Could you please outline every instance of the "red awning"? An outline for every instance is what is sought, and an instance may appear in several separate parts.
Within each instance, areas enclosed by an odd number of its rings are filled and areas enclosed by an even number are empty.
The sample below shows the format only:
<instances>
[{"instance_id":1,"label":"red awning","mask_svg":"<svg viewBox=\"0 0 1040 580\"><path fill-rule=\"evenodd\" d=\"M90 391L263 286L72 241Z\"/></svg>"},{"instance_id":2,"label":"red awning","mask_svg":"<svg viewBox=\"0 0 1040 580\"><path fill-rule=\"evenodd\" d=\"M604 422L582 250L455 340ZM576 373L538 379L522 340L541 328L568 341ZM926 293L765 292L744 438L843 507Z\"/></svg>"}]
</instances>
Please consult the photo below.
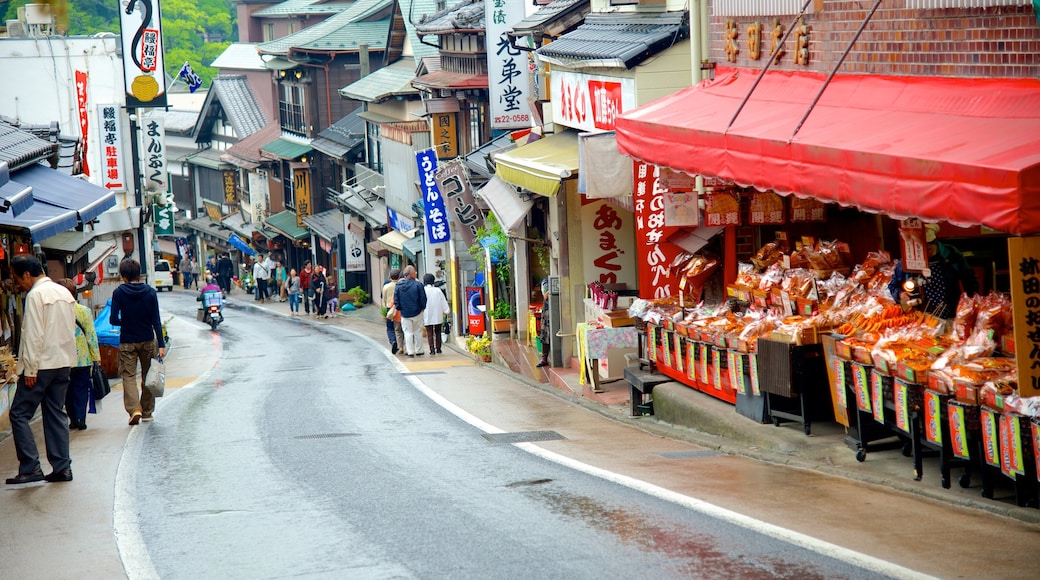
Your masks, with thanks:
<instances>
[{"instance_id":1,"label":"red awning","mask_svg":"<svg viewBox=\"0 0 1040 580\"><path fill-rule=\"evenodd\" d=\"M486 74L473 74L457 73L441 70L437 70L418 77L412 80L413 85L421 85L428 88L435 89L454 89L458 90L471 89L488 88L488 78Z\"/></svg>"},{"instance_id":2,"label":"red awning","mask_svg":"<svg viewBox=\"0 0 1040 580\"><path fill-rule=\"evenodd\" d=\"M746 69L720 69L717 79L680 91L626 113L615 121L619 150L637 159L689 173L716 177L759 189L811 197L902 218L916 216L928 221L946 221L961 226L981 224L1008 233L1027 234L1040 233L1040 81L1029 79L981 79L836 75L792 141L795 129L826 77L815 73L779 71L767 73L727 133L726 128L759 72Z\"/></svg>"}]
</instances>

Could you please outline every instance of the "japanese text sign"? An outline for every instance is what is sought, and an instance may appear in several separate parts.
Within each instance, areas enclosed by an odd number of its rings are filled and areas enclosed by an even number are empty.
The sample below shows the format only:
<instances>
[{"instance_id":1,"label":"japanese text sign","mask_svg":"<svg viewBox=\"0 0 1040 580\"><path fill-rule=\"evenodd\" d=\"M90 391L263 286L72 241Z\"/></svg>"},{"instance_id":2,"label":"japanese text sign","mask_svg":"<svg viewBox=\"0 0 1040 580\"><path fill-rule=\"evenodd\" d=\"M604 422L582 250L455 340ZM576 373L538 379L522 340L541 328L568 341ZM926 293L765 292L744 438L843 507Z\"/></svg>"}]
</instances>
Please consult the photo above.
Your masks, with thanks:
<instances>
[{"instance_id":1,"label":"japanese text sign","mask_svg":"<svg viewBox=\"0 0 1040 580\"><path fill-rule=\"evenodd\" d=\"M826 221L826 208L823 202L813 199L800 199L792 196L790 206L790 220L792 223L803 222L821 222Z\"/></svg>"},{"instance_id":2,"label":"japanese text sign","mask_svg":"<svg viewBox=\"0 0 1040 580\"><path fill-rule=\"evenodd\" d=\"M915 218L901 221L899 229L903 271L922 271L928 267L928 257L926 247L925 229L922 220Z\"/></svg>"},{"instance_id":3,"label":"japanese text sign","mask_svg":"<svg viewBox=\"0 0 1040 580\"><path fill-rule=\"evenodd\" d=\"M1012 309L1014 321L1014 335L1017 349L1018 395L1024 397L1040 396L1040 236L1012 237L1008 240L1011 282Z\"/></svg>"},{"instance_id":4,"label":"japanese text sign","mask_svg":"<svg viewBox=\"0 0 1040 580\"><path fill-rule=\"evenodd\" d=\"M669 267L681 248L665 241L677 228L666 227L663 192L659 185L659 170L657 166L634 160L633 177L633 188L635 223L635 244L637 252L639 287L639 295L643 298L666 298L676 293L672 287L675 281L669 278Z\"/></svg>"},{"instance_id":5,"label":"japanese text sign","mask_svg":"<svg viewBox=\"0 0 1040 580\"><path fill-rule=\"evenodd\" d=\"M783 198L774 192L755 192L751 194L749 217L749 225L781 225L785 223L784 202Z\"/></svg>"},{"instance_id":6,"label":"japanese text sign","mask_svg":"<svg viewBox=\"0 0 1040 580\"><path fill-rule=\"evenodd\" d=\"M175 235L174 226L174 214L172 205L163 205L153 204L153 208L154 233L158 236L171 236Z\"/></svg>"},{"instance_id":7,"label":"japanese text sign","mask_svg":"<svg viewBox=\"0 0 1040 580\"><path fill-rule=\"evenodd\" d=\"M635 107L635 79L607 77L565 71L553 70L551 74L553 91L552 107L553 121L570 127L591 131L596 130L614 130L616 116Z\"/></svg>"},{"instance_id":8,"label":"japanese text sign","mask_svg":"<svg viewBox=\"0 0 1040 580\"><path fill-rule=\"evenodd\" d=\"M293 188L297 226L302 228L306 226L302 219L312 214L311 197L311 184L309 167L293 168Z\"/></svg>"},{"instance_id":9,"label":"japanese text sign","mask_svg":"<svg viewBox=\"0 0 1040 580\"><path fill-rule=\"evenodd\" d=\"M162 40L160 0L129 0L119 11L125 85L126 89L126 107L132 109L144 107L167 107L165 71Z\"/></svg>"},{"instance_id":10,"label":"japanese text sign","mask_svg":"<svg viewBox=\"0 0 1040 580\"><path fill-rule=\"evenodd\" d=\"M149 118L144 121L141 134L143 143L141 149L141 162L145 189L154 192L168 192L168 179L164 120L160 118Z\"/></svg>"},{"instance_id":11,"label":"japanese text sign","mask_svg":"<svg viewBox=\"0 0 1040 580\"><path fill-rule=\"evenodd\" d=\"M489 100L493 129L527 128L531 126L531 118L528 100L530 89L530 66L527 54L512 46L507 34L515 24L525 17L525 2L521 0L487 0L485 4L485 35L487 42Z\"/></svg>"},{"instance_id":12,"label":"japanese text sign","mask_svg":"<svg viewBox=\"0 0 1040 580\"><path fill-rule=\"evenodd\" d=\"M466 246L472 246L476 239L476 231L485 224L481 212L477 210L471 186L465 169L460 161L454 160L448 162L441 166L436 175L436 183L446 202L447 207L459 224L459 229Z\"/></svg>"},{"instance_id":13,"label":"japanese text sign","mask_svg":"<svg viewBox=\"0 0 1040 580\"><path fill-rule=\"evenodd\" d=\"M708 226L734 226L741 225L740 220L740 193L731 191L717 191L706 195L705 212L705 221Z\"/></svg>"},{"instance_id":14,"label":"japanese text sign","mask_svg":"<svg viewBox=\"0 0 1040 580\"><path fill-rule=\"evenodd\" d=\"M437 157L434 149L429 149L422 151L416 152L420 189L426 225L427 238L430 244L442 243L450 240L450 230L444 200L438 187L436 179L437 167Z\"/></svg>"},{"instance_id":15,"label":"japanese text sign","mask_svg":"<svg viewBox=\"0 0 1040 580\"><path fill-rule=\"evenodd\" d=\"M102 186L109 190L118 190L125 191L127 187L123 166L123 144L121 134L121 120L118 114L119 108L115 105L99 105L98 110L102 174Z\"/></svg>"},{"instance_id":16,"label":"japanese text sign","mask_svg":"<svg viewBox=\"0 0 1040 580\"><path fill-rule=\"evenodd\" d=\"M87 103L87 87L88 75L86 72L77 70L75 73L75 85L77 101L77 110L80 129L81 141L83 145L82 152L82 170L85 175L90 176L90 171L88 163L87 150L89 125Z\"/></svg>"},{"instance_id":17,"label":"japanese text sign","mask_svg":"<svg viewBox=\"0 0 1040 580\"><path fill-rule=\"evenodd\" d=\"M224 170L222 173L222 178L224 203L228 205L232 205L236 203L236 172L232 170Z\"/></svg>"},{"instance_id":18,"label":"japanese text sign","mask_svg":"<svg viewBox=\"0 0 1040 580\"><path fill-rule=\"evenodd\" d=\"M450 159L458 156L456 121L456 113L452 112L446 112L442 113L436 113L431 116L433 127L433 134L438 157L442 159Z\"/></svg>"},{"instance_id":19,"label":"japanese text sign","mask_svg":"<svg viewBox=\"0 0 1040 580\"><path fill-rule=\"evenodd\" d=\"M628 250L634 247L634 228L631 213L620 211L613 205L604 200L582 197L582 204L580 212L580 225L584 256L583 265L583 279L587 281L597 281L603 284L625 284L632 288L638 283L638 276L635 253Z\"/></svg>"}]
</instances>

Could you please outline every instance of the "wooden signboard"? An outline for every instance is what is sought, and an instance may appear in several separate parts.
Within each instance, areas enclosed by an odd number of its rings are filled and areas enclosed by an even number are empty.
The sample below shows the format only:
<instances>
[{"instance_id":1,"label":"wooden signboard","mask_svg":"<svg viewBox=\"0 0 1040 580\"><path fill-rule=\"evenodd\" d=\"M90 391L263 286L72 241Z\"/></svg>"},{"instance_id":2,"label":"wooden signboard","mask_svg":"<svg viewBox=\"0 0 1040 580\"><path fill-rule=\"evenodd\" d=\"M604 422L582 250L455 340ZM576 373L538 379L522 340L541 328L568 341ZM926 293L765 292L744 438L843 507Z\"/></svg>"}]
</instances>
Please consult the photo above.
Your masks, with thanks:
<instances>
[{"instance_id":1,"label":"wooden signboard","mask_svg":"<svg viewBox=\"0 0 1040 580\"><path fill-rule=\"evenodd\" d=\"M1040 337L1040 236L1014 237L1008 239L1014 333L1017 353L1016 361L1019 380L1018 393L1021 397L1040 396L1040 342L1030 339Z\"/></svg>"},{"instance_id":2,"label":"wooden signboard","mask_svg":"<svg viewBox=\"0 0 1040 580\"><path fill-rule=\"evenodd\" d=\"M751 194L750 204L749 221L750 225L781 225L785 223L784 202L783 198L778 194L771 192L755 192Z\"/></svg>"}]
</instances>

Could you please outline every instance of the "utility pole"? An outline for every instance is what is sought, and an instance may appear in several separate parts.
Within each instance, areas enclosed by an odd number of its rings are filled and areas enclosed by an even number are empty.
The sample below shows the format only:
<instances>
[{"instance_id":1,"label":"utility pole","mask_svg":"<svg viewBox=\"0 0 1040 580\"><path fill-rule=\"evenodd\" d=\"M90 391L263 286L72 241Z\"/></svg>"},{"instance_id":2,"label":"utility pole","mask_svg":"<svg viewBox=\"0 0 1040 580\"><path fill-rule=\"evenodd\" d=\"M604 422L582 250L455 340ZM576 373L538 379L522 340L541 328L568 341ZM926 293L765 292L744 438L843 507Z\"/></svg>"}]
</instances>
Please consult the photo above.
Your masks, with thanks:
<instances>
[{"instance_id":1,"label":"utility pole","mask_svg":"<svg viewBox=\"0 0 1040 580\"><path fill-rule=\"evenodd\" d=\"M140 164L139 143L139 128L136 108L128 108L130 128L132 174L134 193L134 202L140 209L140 223L137 234L142 279L146 280L151 262L151 249L147 242L145 229L147 212L143 195Z\"/></svg>"}]
</instances>

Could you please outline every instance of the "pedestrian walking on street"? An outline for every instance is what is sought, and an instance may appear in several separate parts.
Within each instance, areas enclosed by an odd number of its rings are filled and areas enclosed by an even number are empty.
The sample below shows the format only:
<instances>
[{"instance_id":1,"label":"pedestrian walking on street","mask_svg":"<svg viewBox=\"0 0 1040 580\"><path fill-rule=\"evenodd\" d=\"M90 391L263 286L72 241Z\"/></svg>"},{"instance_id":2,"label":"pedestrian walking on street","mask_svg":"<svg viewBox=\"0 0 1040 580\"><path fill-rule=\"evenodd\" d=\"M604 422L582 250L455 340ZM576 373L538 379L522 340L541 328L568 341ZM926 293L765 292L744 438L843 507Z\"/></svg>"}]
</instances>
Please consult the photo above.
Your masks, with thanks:
<instances>
[{"instance_id":1,"label":"pedestrian walking on street","mask_svg":"<svg viewBox=\"0 0 1040 580\"><path fill-rule=\"evenodd\" d=\"M427 300L425 291L421 283L416 280L416 269L410 265L405 267L394 291L394 303L401 315L402 319L401 323L404 334L404 350L409 357L420 356L424 354L421 343L423 323L423 314Z\"/></svg>"},{"instance_id":2,"label":"pedestrian walking on street","mask_svg":"<svg viewBox=\"0 0 1040 580\"><path fill-rule=\"evenodd\" d=\"M43 481L55 482L72 480L68 419L64 406L71 368L76 364L75 325L75 300L68 291L45 275L41 262L32 255L17 255L11 259L11 275L18 288L26 292L18 352L17 371L19 378L9 412L12 434L19 463L18 475L6 480L6 484L19 484ZM37 445L29 422L41 405L44 436L47 456L53 472L45 476L42 472Z\"/></svg>"},{"instance_id":3,"label":"pedestrian walking on street","mask_svg":"<svg viewBox=\"0 0 1040 580\"><path fill-rule=\"evenodd\" d=\"M327 300L327 284L323 266L317 266L314 271L311 277L311 287L314 297L314 314L319 317L324 317L326 312Z\"/></svg>"},{"instance_id":4,"label":"pedestrian walking on street","mask_svg":"<svg viewBox=\"0 0 1040 580\"><path fill-rule=\"evenodd\" d=\"M225 252L221 254L217 261L215 266L217 275L218 285L224 290L225 294L229 296L231 292L231 280L234 274L234 265L230 258L229 254Z\"/></svg>"},{"instance_id":5,"label":"pedestrian walking on street","mask_svg":"<svg viewBox=\"0 0 1040 580\"><path fill-rule=\"evenodd\" d=\"M199 273L198 262L193 256L190 260L190 264L189 271L191 278L191 283L195 289L198 289L198 283Z\"/></svg>"},{"instance_id":6,"label":"pedestrian walking on street","mask_svg":"<svg viewBox=\"0 0 1040 580\"><path fill-rule=\"evenodd\" d=\"M314 294L311 285L311 280L314 273L311 262L309 260L305 262L303 269L300 274L302 295L301 298L304 302L305 314L310 315L314 306Z\"/></svg>"},{"instance_id":7,"label":"pedestrian walking on street","mask_svg":"<svg viewBox=\"0 0 1040 580\"><path fill-rule=\"evenodd\" d=\"M92 377L91 372L94 364L100 363L100 352L91 309L75 301L75 337L77 360L70 372L70 381L65 400L66 411L69 417L69 429L87 430L86 417L89 408L94 408ZM67 289L74 298L78 295L74 280L64 278L57 282Z\"/></svg>"},{"instance_id":8,"label":"pedestrian walking on street","mask_svg":"<svg viewBox=\"0 0 1040 580\"><path fill-rule=\"evenodd\" d=\"M255 283L257 287L257 299L262 305L270 298L268 288L268 283L272 277L273 263L261 253L258 255L257 259L254 263L252 272Z\"/></svg>"},{"instance_id":9,"label":"pedestrian walking on street","mask_svg":"<svg viewBox=\"0 0 1040 580\"><path fill-rule=\"evenodd\" d=\"M178 269L181 276L181 281L184 289L189 289L192 281L191 274L191 264L190 259L185 255L180 261Z\"/></svg>"},{"instance_id":10,"label":"pedestrian walking on street","mask_svg":"<svg viewBox=\"0 0 1040 580\"><path fill-rule=\"evenodd\" d=\"M381 292L383 309L383 314L385 321L387 334L392 354L403 353L404 340L400 314L396 309L392 317L389 312L393 304L394 290L400 277L401 271L395 268L389 272L389 279L384 285Z\"/></svg>"},{"instance_id":11,"label":"pedestrian walking on street","mask_svg":"<svg viewBox=\"0 0 1040 580\"><path fill-rule=\"evenodd\" d=\"M423 316L430 355L441 354L442 348L442 328L445 317L451 312L444 293L434 285L436 276L428 272L424 277L424 289L426 296L426 305Z\"/></svg>"},{"instance_id":12,"label":"pedestrian walking on street","mask_svg":"<svg viewBox=\"0 0 1040 580\"><path fill-rule=\"evenodd\" d=\"M295 269L290 269L285 285L288 299L291 316L299 316L299 305L301 288L300 283L300 278Z\"/></svg>"},{"instance_id":13,"label":"pedestrian walking on street","mask_svg":"<svg viewBox=\"0 0 1040 580\"><path fill-rule=\"evenodd\" d=\"M148 389L143 387L143 380L157 354L160 360L165 356L165 345L155 289L140 280L141 266L136 260L127 258L120 263L119 272L124 281L113 293L111 301L110 325L120 327L119 370L122 380L124 408L130 417L129 425L137 425L140 421L152 421L155 405L155 397ZM137 375L138 362L140 363L142 380L138 384Z\"/></svg>"},{"instance_id":14,"label":"pedestrian walking on street","mask_svg":"<svg viewBox=\"0 0 1040 580\"><path fill-rule=\"evenodd\" d=\"M324 293L326 297L326 318L332 318L336 316L339 307L338 290L335 278L326 273L326 287Z\"/></svg>"}]
</instances>

